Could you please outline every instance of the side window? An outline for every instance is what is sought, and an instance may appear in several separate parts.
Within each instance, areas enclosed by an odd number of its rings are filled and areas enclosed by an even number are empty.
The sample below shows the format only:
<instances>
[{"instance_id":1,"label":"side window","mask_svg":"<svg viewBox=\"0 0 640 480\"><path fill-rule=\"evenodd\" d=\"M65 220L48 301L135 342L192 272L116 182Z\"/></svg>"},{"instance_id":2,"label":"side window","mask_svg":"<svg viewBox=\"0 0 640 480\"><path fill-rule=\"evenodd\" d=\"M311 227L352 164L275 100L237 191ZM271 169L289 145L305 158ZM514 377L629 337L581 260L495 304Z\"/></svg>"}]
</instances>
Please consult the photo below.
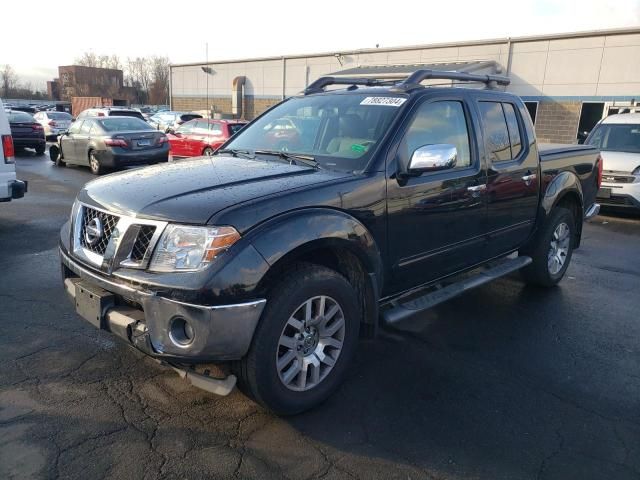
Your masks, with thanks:
<instances>
[{"instance_id":1,"label":"side window","mask_svg":"<svg viewBox=\"0 0 640 480\"><path fill-rule=\"evenodd\" d=\"M77 121L72 124L69 129L69 133L74 134L80 133L79 132L82 126L83 122L82 120L78 121Z\"/></svg>"},{"instance_id":2,"label":"side window","mask_svg":"<svg viewBox=\"0 0 640 480\"><path fill-rule=\"evenodd\" d=\"M89 120L85 120L87 121L84 121L80 129L80 131L79 133L84 135L88 135L93 125L93 121Z\"/></svg>"},{"instance_id":3,"label":"side window","mask_svg":"<svg viewBox=\"0 0 640 480\"><path fill-rule=\"evenodd\" d=\"M462 103L457 101L439 101L441 102L425 103L420 106L411 123L400 146L407 159L411 158L414 151L422 146L436 144L450 144L455 146L458 154L456 168L463 168L471 166L470 143L465 112Z\"/></svg>"},{"instance_id":4,"label":"side window","mask_svg":"<svg viewBox=\"0 0 640 480\"><path fill-rule=\"evenodd\" d=\"M512 159L507 125L501 104L497 102L479 102L480 108L481 118L484 129L485 142L491 161L496 162L508 161Z\"/></svg>"},{"instance_id":5,"label":"side window","mask_svg":"<svg viewBox=\"0 0 640 480\"><path fill-rule=\"evenodd\" d=\"M175 131L182 134L192 134L195 128L195 122L187 122L183 124Z\"/></svg>"},{"instance_id":6,"label":"side window","mask_svg":"<svg viewBox=\"0 0 640 480\"><path fill-rule=\"evenodd\" d=\"M511 157L516 159L522 150L522 144L520 130L515 110L514 105L509 103L502 103L503 106L508 128L511 150Z\"/></svg>"},{"instance_id":7,"label":"side window","mask_svg":"<svg viewBox=\"0 0 640 480\"><path fill-rule=\"evenodd\" d=\"M220 124L218 123L214 123L210 124L210 133L213 135L222 135L222 128Z\"/></svg>"}]
</instances>

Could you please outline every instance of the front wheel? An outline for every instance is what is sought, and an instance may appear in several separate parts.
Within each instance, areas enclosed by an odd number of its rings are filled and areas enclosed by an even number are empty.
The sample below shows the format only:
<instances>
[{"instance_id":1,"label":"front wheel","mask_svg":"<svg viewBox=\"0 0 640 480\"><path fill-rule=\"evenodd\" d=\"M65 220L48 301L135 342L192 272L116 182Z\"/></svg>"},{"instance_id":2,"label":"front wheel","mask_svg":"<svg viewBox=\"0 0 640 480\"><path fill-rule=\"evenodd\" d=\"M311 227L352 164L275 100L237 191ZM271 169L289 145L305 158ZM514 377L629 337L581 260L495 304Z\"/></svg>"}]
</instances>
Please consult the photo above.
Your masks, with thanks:
<instances>
[{"instance_id":1,"label":"front wheel","mask_svg":"<svg viewBox=\"0 0 640 480\"><path fill-rule=\"evenodd\" d=\"M532 256L533 262L521 271L527 283L548 287L556 285L563 277L569 265L572 255L576 231L574 215L571 210L561 207L556 207L551 213L532 247L521 253Z\"/></svg>"},{"instance_id":2,"label":"front wheel","mask_svg":"<svg viewBox=\"0 0 640 480\"><path fill-rule=\"evenodd\" d=\"M272 288L267 300L267 305L257 328L248 354L236 367L241 389L264 406L279 414L289 415L308 410L325 400L341 384L356 348L359 328L360 310L356 292L349 282L340 274L325 267L308 264L300 264L282 275L283 280Z\"/></svg>"}]
</instances>

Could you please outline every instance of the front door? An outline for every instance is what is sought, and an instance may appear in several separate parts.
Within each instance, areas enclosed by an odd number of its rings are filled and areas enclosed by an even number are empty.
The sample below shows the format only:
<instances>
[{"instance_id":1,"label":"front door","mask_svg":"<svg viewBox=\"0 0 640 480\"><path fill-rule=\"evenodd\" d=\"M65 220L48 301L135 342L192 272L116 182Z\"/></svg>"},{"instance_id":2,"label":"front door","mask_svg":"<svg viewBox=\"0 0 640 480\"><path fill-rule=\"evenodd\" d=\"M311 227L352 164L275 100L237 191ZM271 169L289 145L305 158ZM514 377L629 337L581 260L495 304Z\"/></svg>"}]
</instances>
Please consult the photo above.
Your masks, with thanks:
<instances>
[{"instance_id":1,"label":"front door","mask_svg":"<svg viewBox=\"0 0 640 480\"><path fill-rule=\"evenodd\" d=\"M452 96L448 93L437 98L432 98L415 106L399 143L395 157L397 167L392 167L387 184L388 206L389 270L391 281L391 291L384 293L391 294L419 284L432 281L480 262L485 258L484 237L486 230L486 203L485 199L486 175L483 158L476 147L475 132L478 126L473 123L468 103L461 97ZM398 174L401 165L407 165L414 151L421 146L446 143L457 148L457 160L455 167L445 170L405 176Z\"/></svg>"},{"instance_id":2,"label":"front door","mask_svg":"<svg viewBox=\"0 0 640 480\"><path fill-rule=\"evenodd\" d=\"M488 247L492 256L497 256L515 249L522 245L530 235L534 227L538 206L540 184L539 161L531 126L524 123L529 120L524 110L509 97L501 101L479 101L477 105L479 110L488 164L487 198L488 206Z\"/></svg>"},{"instance_id":3,"label":"front door","mask_svg":"<svg viewBox=\"0 0 640 480\"><path fill-rule=\"evenodd\" d=\"M74 137L74 156L77 162L81 164L89 165L88 154L88 145L90 140L90 136L91 128L93 125L93 120L85 120L82 125L78 133Z\"/></svg>"},{"instance_id":4,"label":"front door","mask_svg":"<svg viewBox=\"0 0 640 480\"><path fill-rule=\"evenodd\" d=\"M78 120L71 125L68 130L66 134L60 137L60 143L64 159L65 162L72 163L77 163L75 152L75 141L76 135L78 135L82 126L83 122L82 120Z\"/></svg>"}]
</instances>

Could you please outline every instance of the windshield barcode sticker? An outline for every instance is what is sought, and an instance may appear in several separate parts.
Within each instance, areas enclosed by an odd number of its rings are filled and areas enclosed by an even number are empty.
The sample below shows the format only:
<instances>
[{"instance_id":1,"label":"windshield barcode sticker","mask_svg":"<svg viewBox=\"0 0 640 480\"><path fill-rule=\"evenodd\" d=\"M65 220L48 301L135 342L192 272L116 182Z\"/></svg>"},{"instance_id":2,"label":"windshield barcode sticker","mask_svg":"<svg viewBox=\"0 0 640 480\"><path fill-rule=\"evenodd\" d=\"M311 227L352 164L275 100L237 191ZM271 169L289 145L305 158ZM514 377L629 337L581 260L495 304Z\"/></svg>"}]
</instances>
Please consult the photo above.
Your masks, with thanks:
<instances>
[{"instance_id":1,"label":"windshield barcode sticker","mask_svg":"<svg viewBox=\"0 0 640 480\"><path fill-rule=\"evenodd\" d=\"M401 106L406 100L406 98L394 97L367 97L361 101L360 105L376 105L397 107Z\"/></svg>"}]
</instances>

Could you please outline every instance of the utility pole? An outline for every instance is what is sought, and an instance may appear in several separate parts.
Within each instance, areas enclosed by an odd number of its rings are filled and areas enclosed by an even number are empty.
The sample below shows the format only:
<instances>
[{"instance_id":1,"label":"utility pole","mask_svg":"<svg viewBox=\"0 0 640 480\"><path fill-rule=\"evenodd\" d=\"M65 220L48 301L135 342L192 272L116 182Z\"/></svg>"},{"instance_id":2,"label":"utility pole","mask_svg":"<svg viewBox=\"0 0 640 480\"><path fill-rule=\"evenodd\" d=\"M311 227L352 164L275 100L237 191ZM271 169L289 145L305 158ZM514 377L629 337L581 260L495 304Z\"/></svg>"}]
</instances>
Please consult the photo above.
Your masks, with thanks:
<instances>
[{"instance_id":1,"label":"utility pole","mask_svg":"<svg viewBox=\"0 0 640 480\"><path fill-rule=\"evenodd\" d=\"M209 96L209 90L208 85L209 81L208 80L209 75L210 74L206 73L206 100L207 118L210 118ZM206 42L205 45L206 54L206 58L207 70L208 68L208 42Z\"/></svg>"}]
</instances>

